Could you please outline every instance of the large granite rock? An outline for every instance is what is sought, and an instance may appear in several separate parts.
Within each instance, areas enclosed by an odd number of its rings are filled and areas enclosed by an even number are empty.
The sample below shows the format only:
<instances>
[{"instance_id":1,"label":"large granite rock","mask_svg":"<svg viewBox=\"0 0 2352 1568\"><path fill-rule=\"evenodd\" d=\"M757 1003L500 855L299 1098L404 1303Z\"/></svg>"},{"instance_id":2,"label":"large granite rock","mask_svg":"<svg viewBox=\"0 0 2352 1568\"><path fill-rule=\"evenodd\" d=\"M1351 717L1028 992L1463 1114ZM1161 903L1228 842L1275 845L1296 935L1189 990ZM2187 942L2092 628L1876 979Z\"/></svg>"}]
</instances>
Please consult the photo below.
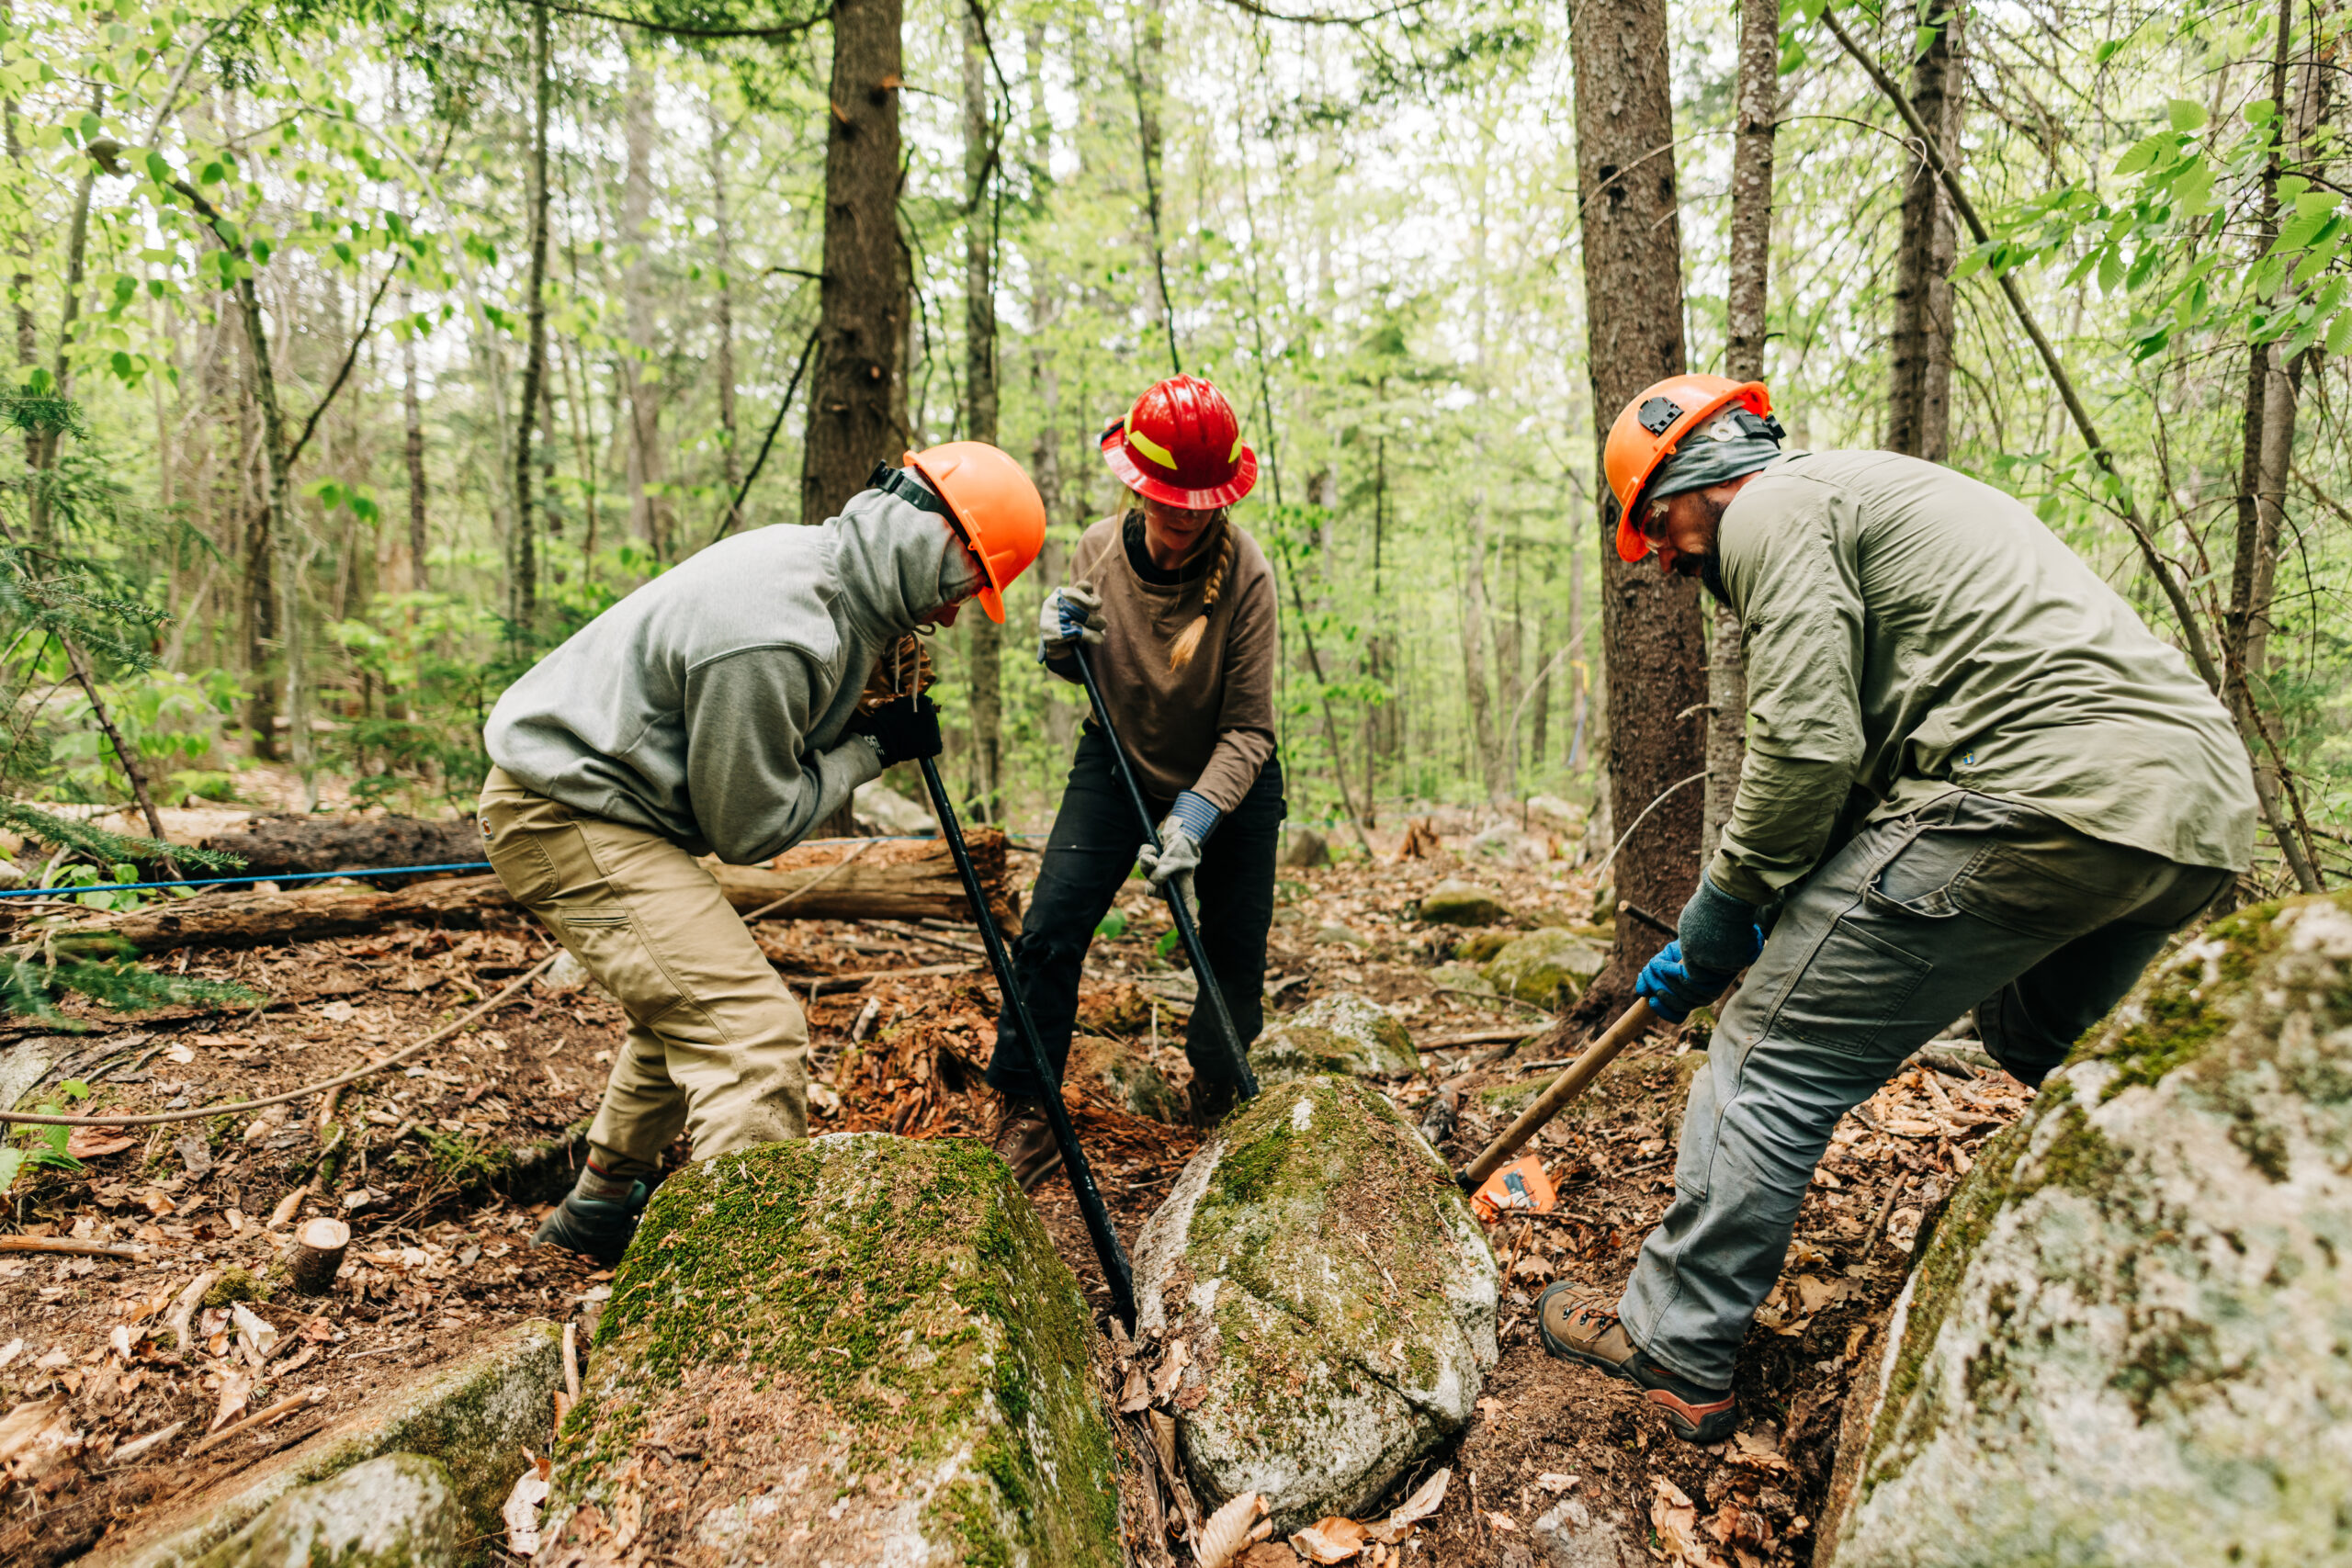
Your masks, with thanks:
<instances>
[{"instance_id":1,"label":"large granite rock","mask_svg":"<svg viewBox=\"0 0 2352 1568\"><path fill-rule=\"evenodd\" d=\"M546 1519L557 1550L635 1561L786 1564L1119 1564L1121 1557L1114 1458L1088 1364L1090 1317L1074 1279L1001 1163L977 1143L847 1134L755 1147L690 1166L661 1188L613 1284L581 1403L564 1425Z\"/></svg>"},{"instance_id":2,"label":"large granite rock","mask_svg":"<svg viewBox=\"0 0 2352 1568\"><path fill-rule=\"evenodd\" d=\"M1461 926L1484 926L1503 923L1511 918L1510 911L1497 894L1462 880L1442 881L1424 895L1419 903L1419 917L1425 923Z\"/></svg>"},{"instance_id":3,"label":"large granite rock","mask_svg":"<svg viewBox=\"0 0 2352 1568\"><path fill-rule=\"evenodd\" d=\"M477 1348L438 1368L403 1379L389 1372L378 1395L326 1430L143 1516L107 1540L86 1560L96 1568L187 1568L293 1492L390 1453L424 1456L447 1468L471 1540L501 1531L500 1508L525 1467L523 1449L544 1450L553 1415L552 1395L563 1386L560 1327L551 1322L529 1321L489 1337Z\"/></svg>"},{"instance_id":4,"label":"large granite rock","mask_svg":"<svg viewBox=\"0 0 2352 1568\"><path fill-rule=\"evenodd\" d=\"M2031 1562L2131 1566L2352 1561L2352 893L2256 908L2219 922L2160 964L2046 1085L2025 1119L1990 1145L1951 1201L1896 1308L1877 1380L1850 1406L1818 1562L1847 1568Z\"/></svg>"},{"instance_id":5,"label":"large granite rock","mask_svg":"<svg viewBox=\"0 0 2352 1568\"><path fill-rule=\"evenodd\" d=\"M474 1529L447 1469L436 1461L409 1452L384 1455L286 1495L247 1526L202 1557L198 1568L455 1568L468 1560Z\"/></svg>"},{"instance_id":6,"label":"large granite rock","mask_svg":"<svg viewBox=\"0 0 2352 1568\"><path fill-rule=\"evenodd\" d=\"M1407 1028L1395 1015L1366 998L1340 992L1322 998L1267 1029L1250 1048L1250 1064L1262 1087L1325 1074L1367 1077L1400 1077L1419 1071L1419 1058Z\"/></svg>"},{"instance_id":7,"label":"large granite rock","mask_svg":"<svg viewBox=\"0 0 2352 1568\"><path fill-rule=\"evenodd\" d=\"M1175 1397L1183 1460L1206 1506L1251 1489L1264 1495L1280 1532L1330 1514L1362 1514L1408 1467L1449 1440L1467 1422L1497 1351L1497 1291L1492 1253L1447 1168L1378 1091L1351 1078L1323 1077L1270 1089L1224 1124L1191 1162L1138 1242L1139 1331L1184 1347L1185 1364Z\"/></svg>"},{"instance_id":8,"label":"large granite rock","mask_svg":"<svg viewBox=\"0 0 2352 1568\"><path fill-rule=\"evenodd\" d=\"M1544 928L1517 938L1502 947L1484 967L1485 977L1499 991L1524 1001L1546 1006L1575 999L1586 983L1606 964L1607 953L1566 929Z\"/></svg>"}]
</instances>

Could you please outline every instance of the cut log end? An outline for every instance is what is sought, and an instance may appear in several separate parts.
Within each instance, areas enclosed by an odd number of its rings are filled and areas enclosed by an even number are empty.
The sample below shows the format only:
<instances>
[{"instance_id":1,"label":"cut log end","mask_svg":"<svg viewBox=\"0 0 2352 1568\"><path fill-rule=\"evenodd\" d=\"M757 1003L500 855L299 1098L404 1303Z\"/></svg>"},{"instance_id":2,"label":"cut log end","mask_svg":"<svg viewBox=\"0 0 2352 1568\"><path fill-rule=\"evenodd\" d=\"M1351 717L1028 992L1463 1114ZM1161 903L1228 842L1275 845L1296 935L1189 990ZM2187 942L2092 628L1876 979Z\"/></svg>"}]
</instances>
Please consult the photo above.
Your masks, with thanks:
<instances>
[{"instance_id":1,"label":"cut log end","mask_svg":"<svg viewBox=\"0 0 2352 1568\"><path fill-rule=\"evenodd\" d=\"M302 1294L317 1296L328 1292L339 1273L350 1239L349 1225L339 1220L322 1217L311 1220L301 1226L288 1261L289 1278L295 1289Z\"/></svg>"}]
</instances>

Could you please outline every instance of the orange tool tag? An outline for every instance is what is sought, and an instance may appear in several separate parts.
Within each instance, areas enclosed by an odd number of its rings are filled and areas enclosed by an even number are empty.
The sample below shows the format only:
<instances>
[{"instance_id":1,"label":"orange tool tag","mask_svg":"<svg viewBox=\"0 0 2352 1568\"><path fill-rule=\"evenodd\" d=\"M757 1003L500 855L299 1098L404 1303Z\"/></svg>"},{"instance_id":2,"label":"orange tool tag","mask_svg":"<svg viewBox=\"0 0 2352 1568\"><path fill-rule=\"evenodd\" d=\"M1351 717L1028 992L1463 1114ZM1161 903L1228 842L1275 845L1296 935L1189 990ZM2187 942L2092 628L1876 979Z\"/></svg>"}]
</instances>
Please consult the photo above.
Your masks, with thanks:
<instances>
[{"instance_id":1,"label":"orange tool tag","mask_svg":"<svg viewBox=\"0 0 2352 1568\"><path fill-rule=\"evenodd\" d=\"M1497 1170L1473 1197L1473 1206L1482 1222L1491 1224L1503 1213L1551 1213L1558 1204L1555 1191L1537 1156L1525 1156Z\"/></svg>"}]
</instances>

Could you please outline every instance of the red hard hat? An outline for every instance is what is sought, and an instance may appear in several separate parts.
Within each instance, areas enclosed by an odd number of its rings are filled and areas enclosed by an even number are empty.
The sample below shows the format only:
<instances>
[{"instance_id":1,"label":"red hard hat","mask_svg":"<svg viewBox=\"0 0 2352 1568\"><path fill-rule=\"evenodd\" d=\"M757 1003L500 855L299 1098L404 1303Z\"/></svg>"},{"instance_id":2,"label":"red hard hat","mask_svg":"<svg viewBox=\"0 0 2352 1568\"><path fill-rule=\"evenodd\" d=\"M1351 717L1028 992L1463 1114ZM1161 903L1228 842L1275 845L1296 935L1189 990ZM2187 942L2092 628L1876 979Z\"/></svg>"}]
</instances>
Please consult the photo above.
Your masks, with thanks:
<instances>
[{"instance_id":1,"label":"red hard hat","mask_svg":"<svg viewBox=\"0 0 2352 1568\"><path fill-rule=\"evenodd\" d=\"M1688 434L1736 401L1762 418L1772 413L1769 390L1762 382L1739 382L1713 374L1692 373L1666 378L1650 386L1625 406L1612 426L1604 446L1605 475L1620 504L1616 543L1620 558L1629 563L1641 561L1652 547L1641 531L1643 491L1655 472Z\"/></svg>"},{"instance_id":2,"label":"red hard hat","mask_svg":"<svg viewBox=\"0 0 2352 1568\"><path fill-rule=\"evenodd\" d=\"M1237 415L1226 396L1208 381L1182 375L1159 381L1139 397L1126 416L1107 427L1102 439L1102 451L1110 468L1131 490L1163 503L1183 509L1204 510L1227 505L1243 499L1253 487L1258 474L1254 453L1241 441Z\"/></svg>"}]
</instances>

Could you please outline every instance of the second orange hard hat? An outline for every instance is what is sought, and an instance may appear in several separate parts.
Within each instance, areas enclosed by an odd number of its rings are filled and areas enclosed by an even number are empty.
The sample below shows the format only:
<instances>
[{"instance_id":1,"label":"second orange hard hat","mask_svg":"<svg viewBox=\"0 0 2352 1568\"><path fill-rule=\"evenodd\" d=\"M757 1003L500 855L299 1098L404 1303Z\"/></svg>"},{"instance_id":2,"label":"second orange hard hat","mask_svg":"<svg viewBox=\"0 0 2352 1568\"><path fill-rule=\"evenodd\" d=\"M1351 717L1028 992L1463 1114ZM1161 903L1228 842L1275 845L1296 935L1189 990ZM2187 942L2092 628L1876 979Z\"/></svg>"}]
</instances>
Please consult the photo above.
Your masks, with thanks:
<instances>
[{"instance_id":1,"label":"second orange hard hat","mask_svg":"<svg viewBox=\"0 0 2352 1568\"><path fill-rule=\"evenodd\" d=\"M977 595L984 612L998 625L1007 620L1002 592L1035 560L1046 536L1046 514L1039 491L1020 465L1001 449L983 442L957 441L904 454L904 463L922 474L950 509L961 535L980 565L987 581Z\"/></svg>"},{"instance_id":2,"label":"second orange hard hat","mask_svg":"<svg viewBox=\"0 0 2352 1568\"><path fill-rule=\"evenodd\" d=\"M1771 416L1770 392L1762 382L1740 382L1708 373L1689 373L1656 382L1629 402L1612 425L1604 447L1604 472L1620 506L1615 543L1621 558L1630 563L1645 559L1651 547L1641 528L1644 490L1660 465L1677 450L1683 438L1725 408L1738 402L1762 419Z\"/></svg>"}]
</instances>

